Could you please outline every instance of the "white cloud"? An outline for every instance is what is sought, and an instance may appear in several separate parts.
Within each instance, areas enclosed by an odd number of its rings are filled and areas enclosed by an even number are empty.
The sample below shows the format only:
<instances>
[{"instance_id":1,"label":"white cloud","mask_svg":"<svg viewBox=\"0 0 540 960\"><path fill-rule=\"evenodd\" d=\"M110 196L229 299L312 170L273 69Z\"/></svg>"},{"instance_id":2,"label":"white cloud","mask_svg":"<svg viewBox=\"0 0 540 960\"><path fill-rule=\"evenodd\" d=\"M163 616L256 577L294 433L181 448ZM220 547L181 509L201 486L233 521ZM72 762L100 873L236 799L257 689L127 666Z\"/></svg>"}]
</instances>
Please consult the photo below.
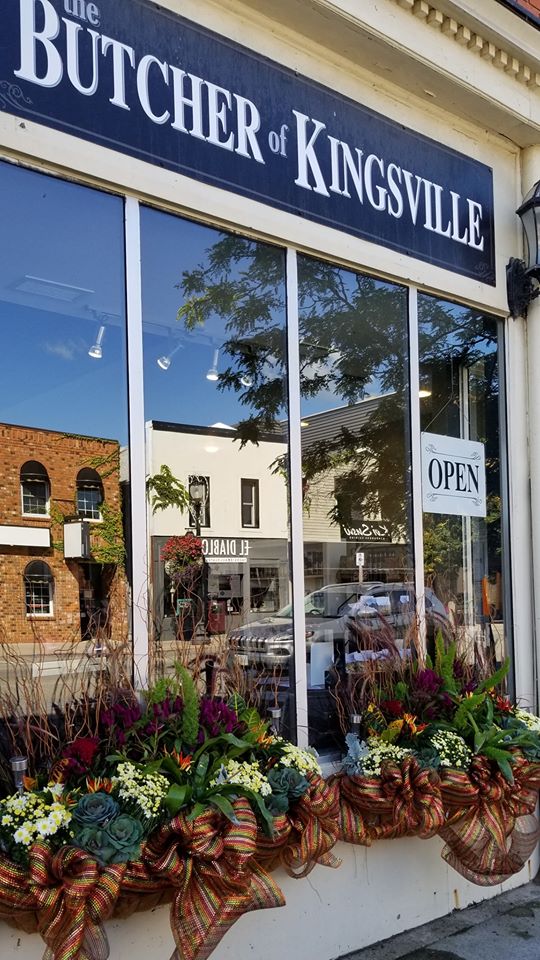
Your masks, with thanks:
<instances>
[{"instance_id":1,"label":"white cloud","mask_svg":"<svg viewBox=\"0 0 540 960\"><path fill-rule=\"evenodd\" d=\"M81 353L83 348L80 341L69 340L55 343L46 342L44 345L45 351L50 354L57 356L66 361L71 361L75 358L76 354Z\"/></svg>"}]
</instances>

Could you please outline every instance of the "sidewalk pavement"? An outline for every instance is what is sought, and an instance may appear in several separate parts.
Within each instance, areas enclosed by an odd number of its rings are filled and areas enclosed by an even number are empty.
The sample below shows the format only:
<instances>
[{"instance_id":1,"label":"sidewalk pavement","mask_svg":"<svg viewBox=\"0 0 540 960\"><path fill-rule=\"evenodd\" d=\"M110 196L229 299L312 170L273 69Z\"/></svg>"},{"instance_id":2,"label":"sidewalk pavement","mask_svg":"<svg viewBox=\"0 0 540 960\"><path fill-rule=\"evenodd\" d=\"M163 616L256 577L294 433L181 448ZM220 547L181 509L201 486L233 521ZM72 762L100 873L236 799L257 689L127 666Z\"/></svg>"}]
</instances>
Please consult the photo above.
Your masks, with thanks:
<instances>
[{"instance_id":1,"label":"sidewalk pavement","mask_svg":"<svg viewBox=\"0 0 540 960\"><path fill-rule=\"evenodd\" d=\"M490 900L454 913L361 950L349 954L341 960L540 960L540 873L535 880L524 886L500 895Z\"/></svg>"}]
</instances>

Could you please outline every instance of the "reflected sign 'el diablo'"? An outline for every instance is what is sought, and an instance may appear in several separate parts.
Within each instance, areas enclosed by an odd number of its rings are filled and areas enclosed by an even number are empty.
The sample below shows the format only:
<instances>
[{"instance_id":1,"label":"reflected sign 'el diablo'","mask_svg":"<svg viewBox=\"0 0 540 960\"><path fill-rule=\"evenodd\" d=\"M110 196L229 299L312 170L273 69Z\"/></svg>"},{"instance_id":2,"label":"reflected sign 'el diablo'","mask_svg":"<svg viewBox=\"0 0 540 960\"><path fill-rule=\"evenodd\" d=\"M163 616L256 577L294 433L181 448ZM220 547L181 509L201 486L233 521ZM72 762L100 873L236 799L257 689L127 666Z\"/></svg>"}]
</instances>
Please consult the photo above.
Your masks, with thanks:
<instances>
[{"instance_id":1,"label":"reflected sign 'el diablo'","mask_svg":"<svg viewBox=\"0 0 540 960\"><path fill-rule=\"evenodd\" d=\"M221 538L203 538L202 541L203 554L207 562L233 562L246 563L249 555L249 542L247 539L229 538Z\"/></svg>"},{"instance_id":2,"label":"reflected sign 'el diablo'","mask_svg":"<svg viewBox=\"0 0 540 960\"><path fill-rule=\"evenodd\" d=\"M2 11L0 108L58 129L334 227L488 283L495 284L492 173L489 167L409 130L352 101L144 0L11 0Z\"/></svg>"}]
</instances>

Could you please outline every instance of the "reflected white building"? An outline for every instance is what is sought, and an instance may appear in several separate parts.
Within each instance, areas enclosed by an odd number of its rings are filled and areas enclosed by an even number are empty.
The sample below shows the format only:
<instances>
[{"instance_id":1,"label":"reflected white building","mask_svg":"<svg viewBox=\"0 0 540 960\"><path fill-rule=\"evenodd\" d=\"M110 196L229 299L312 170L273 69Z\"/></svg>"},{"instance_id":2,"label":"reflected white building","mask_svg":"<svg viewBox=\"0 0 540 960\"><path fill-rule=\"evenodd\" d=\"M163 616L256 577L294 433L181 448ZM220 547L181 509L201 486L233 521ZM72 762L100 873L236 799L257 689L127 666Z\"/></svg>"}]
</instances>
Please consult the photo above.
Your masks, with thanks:
<instances>
[{"instance_id":1,"label":"reflected white building","mask_svg":"<svg viewBox=\"0 0 540 960\"><path fill-rule=\"evenodd\" d=\"M249 443L242 447L234 429L225 425L207 427L151 421L146 426L147 476L157 475L164 464L187 489L193 476L204 480L206 495L200 514L200 532L207 564L208 629L210 633L222 633L237 624L277 610L289 601L287 487L279 464L287 449L286 442L273 435L263 435L257 445ZM169 537L182 535L197 528L193 510L168 507L161 511L148 510L149 561L151 566L152 610L156 637L169 640L174 635L176 610L160 552Z\"/></svg>"}]
</instances>

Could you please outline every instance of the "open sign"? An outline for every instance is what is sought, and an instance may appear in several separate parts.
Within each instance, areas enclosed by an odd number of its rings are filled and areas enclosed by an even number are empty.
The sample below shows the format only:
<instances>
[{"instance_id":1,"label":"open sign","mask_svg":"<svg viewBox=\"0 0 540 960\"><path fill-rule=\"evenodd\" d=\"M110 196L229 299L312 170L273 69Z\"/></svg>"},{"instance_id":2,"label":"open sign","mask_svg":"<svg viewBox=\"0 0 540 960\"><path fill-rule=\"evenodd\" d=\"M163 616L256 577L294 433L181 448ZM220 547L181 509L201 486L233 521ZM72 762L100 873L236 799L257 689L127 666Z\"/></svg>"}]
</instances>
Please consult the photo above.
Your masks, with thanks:
<instances>
[{"instance_id":1,"label":"open sign","mask_svg":"<svg viewBox=\"0 0 540 960\"><path fill-rule=\"evenodd\" d=\"M422 433L422 490L423 508L425 512L467 516L486 517L486 508L485 455L483 443L427 433Z\"/></svg>"}]
</instances>

